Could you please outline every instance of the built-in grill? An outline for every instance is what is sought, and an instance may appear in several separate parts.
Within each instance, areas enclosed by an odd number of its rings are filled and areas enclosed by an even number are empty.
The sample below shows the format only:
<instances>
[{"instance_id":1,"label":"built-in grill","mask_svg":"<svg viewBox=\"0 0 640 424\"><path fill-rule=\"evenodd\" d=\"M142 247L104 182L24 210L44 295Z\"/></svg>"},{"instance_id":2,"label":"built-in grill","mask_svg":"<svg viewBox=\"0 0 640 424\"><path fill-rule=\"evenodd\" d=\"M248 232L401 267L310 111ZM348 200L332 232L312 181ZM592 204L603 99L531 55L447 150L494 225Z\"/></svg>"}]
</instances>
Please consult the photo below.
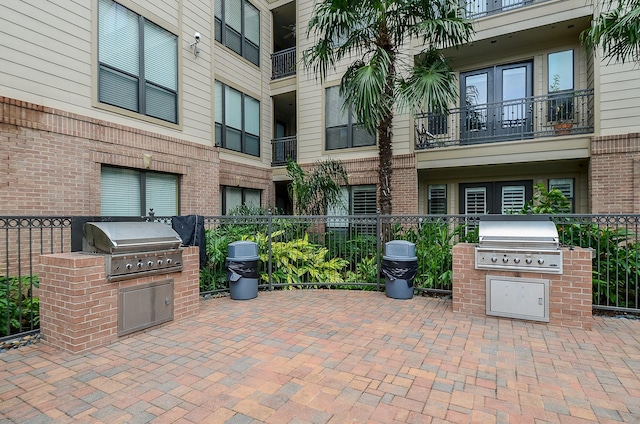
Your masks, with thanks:
<instances>
[{"instance_id":1,"label":"built-in grill","mask_svg":"<svg viewBox=\"0 0 640 424\"><path fill-rule=\"evenodd\" d=\"M509 270L548 273L562 274L562 252L559 248L559 238L555 224L543 215L488 215L481 217L479 225L479 243L475 250L476 257L475 264L476 269Z\"/></svg>"},{"instance_id":2,"label":"built-in grill","mask_svg":"<svg viewBox=\"0 0 640 424\"><path fill-rule=\"evenodd\" d=\"M180 246L182 241L178 234L168 225L158 222L88 222L83 225L83 252L100 253L106 255L106 273L108 281L119 281L149 275L177 272L182 270L182 250Z\"/></svg>"}]
</instances>

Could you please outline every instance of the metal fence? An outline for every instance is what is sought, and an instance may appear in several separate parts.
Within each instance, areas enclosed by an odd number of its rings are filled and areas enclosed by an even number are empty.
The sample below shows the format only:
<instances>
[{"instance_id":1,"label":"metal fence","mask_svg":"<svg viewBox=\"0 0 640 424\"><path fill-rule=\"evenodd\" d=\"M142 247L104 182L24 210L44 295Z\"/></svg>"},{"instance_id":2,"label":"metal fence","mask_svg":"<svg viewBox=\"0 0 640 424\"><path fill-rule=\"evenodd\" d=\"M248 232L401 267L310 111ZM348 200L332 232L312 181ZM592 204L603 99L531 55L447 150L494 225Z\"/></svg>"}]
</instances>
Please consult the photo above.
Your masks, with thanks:
<instances>
[{"instance_id":1,"label":"metal fence","mask_svg":"<svg viewBox=\"0 0 640 424\"><path fill-rule=\"evenodd\" d=\"M554 93L494 103L473 105L451 109L448 115L429 113L420 114L415 117L416 149L427 149L539 138L593 133L593 106L594 96L593 89Z\"/></svg>"},{"instance_id":2,"label":"metal fence","mask_svg":"<svg viewBox=\"0 0 640 424\"><path fill-rule=\"evenodd\" d=\"M452 286L452 247L459 242L477 242L478 215L432 215L410 216L356 215L350 216L293 216L259 215L255 216L205 216L207 262L200 272L200 288L202 296L212 296L229 290L225 265L228 243L247 239L257 243L260 256L260 273L259 288L265 290L313 287L321 288L382 290L385 285L379 271L386 241L405 240L415 243L419 266L414 286L418 294L451 295ZM78 237L82 223L91 220L120 220L124 218L92 217L0 217L0 340L38 329L39 322L37 290L39 261L41 255L79 250ZM557 225L561 244L566 245L593 248L593 309L640 313L640 215L552 215ZM146 217L152 219L170 223L171 217Z\"/></svg>"}]
</instances>

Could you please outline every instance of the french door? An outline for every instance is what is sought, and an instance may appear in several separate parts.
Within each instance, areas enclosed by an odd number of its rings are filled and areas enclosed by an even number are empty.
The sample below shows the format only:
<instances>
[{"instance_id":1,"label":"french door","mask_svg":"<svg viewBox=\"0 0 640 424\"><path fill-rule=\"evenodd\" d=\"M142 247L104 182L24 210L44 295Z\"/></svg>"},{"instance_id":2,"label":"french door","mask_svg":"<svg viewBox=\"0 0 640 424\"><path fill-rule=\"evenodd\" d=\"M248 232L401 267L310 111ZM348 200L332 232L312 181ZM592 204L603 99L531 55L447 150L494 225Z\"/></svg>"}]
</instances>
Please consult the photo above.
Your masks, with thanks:
<instances>
[{"instance_id":1,"label":"french door","mask_svg":"<svg viewBox=\"0 0 640 424\"><path fill-rule=\"evenodd\" d=\"M533 185L531 180L525 180L521 181L491 182L460 184L460 214L499 214L516 213L522 209L526 201L532 199L533 189Z\"/></svg>"},{"instance_id":2,"label":"french door","mask_svg":"<svg viewBox=\"0 0 640 424\"><path fill-rule=\"evenodd\" d=\"M484 143L494 141L509 140L530 137L533 129L531 100L532 92L532 62L526 62L517 64L501 65L469 72L461 74L461 91L465 96L465 102L462 106L461 121L461 144Z\"/></svg>"}]
</instances>

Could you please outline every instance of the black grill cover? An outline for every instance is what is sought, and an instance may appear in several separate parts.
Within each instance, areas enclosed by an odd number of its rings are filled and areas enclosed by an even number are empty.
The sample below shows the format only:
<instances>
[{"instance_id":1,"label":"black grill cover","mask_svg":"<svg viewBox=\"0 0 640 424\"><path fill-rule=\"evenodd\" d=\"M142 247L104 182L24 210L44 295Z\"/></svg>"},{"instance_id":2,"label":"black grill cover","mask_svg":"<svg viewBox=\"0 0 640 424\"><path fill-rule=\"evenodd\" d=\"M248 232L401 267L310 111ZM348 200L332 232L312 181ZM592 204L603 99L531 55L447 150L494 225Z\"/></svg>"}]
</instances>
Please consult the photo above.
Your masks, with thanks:
<instances>
[{"instance_id":1,"label":"black grill cover","mask_svg":"<svg viewBox=\"0 0 640 424\"><path fill-rule=\"evenodd\" d=\"M186 216L176 216L172 217L172 227L182 239L182 244L185 246L199 246L199 264L202 269L206 263L206 241L204 223L204 217L199 215L188 215Z\"/></svg>"}]
</instances>

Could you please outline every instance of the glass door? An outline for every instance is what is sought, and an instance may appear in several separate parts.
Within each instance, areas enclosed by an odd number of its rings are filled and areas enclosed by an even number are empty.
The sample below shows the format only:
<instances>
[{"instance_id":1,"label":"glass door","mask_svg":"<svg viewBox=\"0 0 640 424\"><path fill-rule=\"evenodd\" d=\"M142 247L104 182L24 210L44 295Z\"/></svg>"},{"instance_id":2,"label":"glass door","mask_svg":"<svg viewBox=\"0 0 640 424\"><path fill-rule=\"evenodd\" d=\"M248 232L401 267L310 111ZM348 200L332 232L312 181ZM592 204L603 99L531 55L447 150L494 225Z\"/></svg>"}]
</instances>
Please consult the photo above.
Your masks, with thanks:
<instances>
[{"instance_id":1,"label":"glass door","mask_svg":"<svg viewBox=\"0 0 640 424\"><path fill-rule=\"evenodd\" d=\"M531 136L533 130L531 101L532 91L532 62L503 65L465 73L461 75L461 92L465 95L461 115L461 144L487 143L495 141L519 139Z\"/></svg>"}]
</instances>

